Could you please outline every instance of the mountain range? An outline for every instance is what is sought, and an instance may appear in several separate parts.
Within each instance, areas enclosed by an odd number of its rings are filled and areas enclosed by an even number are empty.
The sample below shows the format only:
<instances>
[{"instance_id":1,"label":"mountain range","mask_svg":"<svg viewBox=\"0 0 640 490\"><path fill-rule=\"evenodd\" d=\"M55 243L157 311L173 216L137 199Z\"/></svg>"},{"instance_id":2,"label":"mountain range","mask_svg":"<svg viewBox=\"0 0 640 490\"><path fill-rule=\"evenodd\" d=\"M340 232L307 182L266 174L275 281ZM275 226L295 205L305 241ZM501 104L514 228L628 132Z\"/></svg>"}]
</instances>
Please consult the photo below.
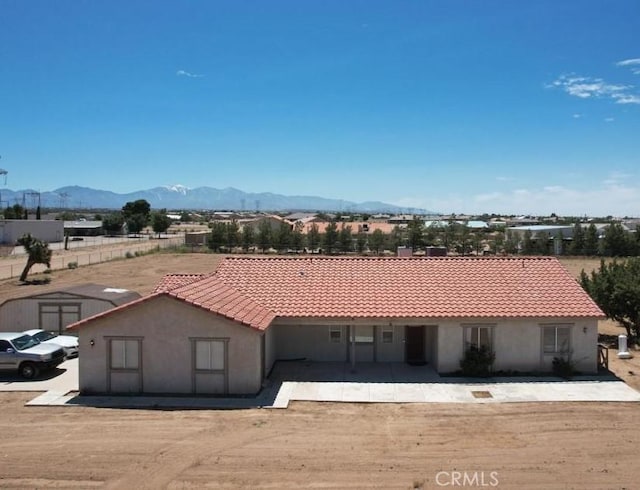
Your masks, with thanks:
<instances>
[{"instance_id":1,"label":"mountain range","mask_svg":"<svg viewBox=\"0 0 640 490\"><path fill-rule=\"evenodd\" d=\"M0 190L0 200L3 207L17 203L24 203L29 209L37 206L39 194L40 205L45 208L94 209L120 209L125 203L141 199L147 200L153 209L187 210L306 211L388 213L410 213L431 214L426 210L413 208L409 209L378 201L358 202L336 199L331 199L314 196L289 196L271 193L249 193L233 188L218 189L210 187L199 187L191 189L181 185L171 185L121 194L109 191L77 186L68 186L45 192L37 192L29 189L14 191L7 189Z\"/></svg>"}]
</instances>

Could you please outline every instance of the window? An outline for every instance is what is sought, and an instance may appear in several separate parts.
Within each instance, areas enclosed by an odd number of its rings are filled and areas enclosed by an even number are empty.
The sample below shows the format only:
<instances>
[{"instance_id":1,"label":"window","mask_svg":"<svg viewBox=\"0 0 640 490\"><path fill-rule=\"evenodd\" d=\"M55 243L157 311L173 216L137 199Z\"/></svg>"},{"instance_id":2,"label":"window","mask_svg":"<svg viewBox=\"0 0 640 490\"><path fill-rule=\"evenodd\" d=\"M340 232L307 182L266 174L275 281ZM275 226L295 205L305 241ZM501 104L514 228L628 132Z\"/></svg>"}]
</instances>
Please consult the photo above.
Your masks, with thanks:
<instances>
[{"instance_id":1,"label":"window","mask_svg":"<svg viewBox=\"0 0 640 490\"><path fill-rule=\"evenodd\" d=\"M4 340L0 340L0 352L5 352L8 350L6 349L12 348L11 344L8 341Z\"/></svg>"},{"instance_id":2,"label":"window","mask_svg":"<svg viewBox=\"0 0 640 490\"><path fill-rule=\"evenodd\" d=\"M342 340L342 327L331 327L330 326L329 331L330 342L335 343L340 343Z\"/></svg>"},{"instance_id":3,"label":"window","mask_svg":"<svg viewBox=\"0 0 640 490\"><path fill-rule=\"evenodd\" d=\"M198 371L222 371L225 367L225 340L194 340L195 358L195 369Z\"/></svg>"},{"instance_id":4,"label":"window","mask_svg":"<svg viewBox=\"0 0 640 490\"><path fill-rule=\"evenodd\" d=\"M570 342L571 326L543 326L543 353L547 354L562 353L568 353L570 349Z\"/></svg>"},{"instance_id":5,"label":"window","mask_svg":"<svg viewBox=\"0 0 640 490\"><path fill-rule=\"evenodd\" d=\"M356 325L354 329L355 337L355 343L374 343L374 326L370 325Z\"/></svg>"},{"instance_id":6,"label":"window","mask_svg":"<svg viewBox=\"0 0 640 490\"><path fill-rule=\"evenodd\" d=\"M493 326L469 326L465 328L465 350L473 347L477 349L484 347L492 351L492 334Z\"/></svg>"},{"instance_id":7,"label":"window","mask_svg":"<svg viewBox=\"0 0 640 490\"><path fill-rule=\"evenodd\" d=\"M140 339L110 339L110 365L111 369L133 370L139 369L139 355Z\"/></svg>"},{"instance_id":8,"label":"window","mask_svg":"<svg viewBox=\"0 0 640 490\"><path fill-rule=\"evenodd\" d=\"M62 334L65 326L80 320L81 316L81 304L77 303L65 303L61 304L43 303L39 303L39 328L46 330L53 331Z\"/></svg>"},{"instance_id":9,"label":"window","mask_svg":"<svg viewBox=\"0 0 640 490\"><path fill-rule=\"evenodd\" d=\"M388 327L384 327L383 326L381 335L382 339L382 343L393 343L393 327L389 326Z\"/></svg>"}]
</instances>

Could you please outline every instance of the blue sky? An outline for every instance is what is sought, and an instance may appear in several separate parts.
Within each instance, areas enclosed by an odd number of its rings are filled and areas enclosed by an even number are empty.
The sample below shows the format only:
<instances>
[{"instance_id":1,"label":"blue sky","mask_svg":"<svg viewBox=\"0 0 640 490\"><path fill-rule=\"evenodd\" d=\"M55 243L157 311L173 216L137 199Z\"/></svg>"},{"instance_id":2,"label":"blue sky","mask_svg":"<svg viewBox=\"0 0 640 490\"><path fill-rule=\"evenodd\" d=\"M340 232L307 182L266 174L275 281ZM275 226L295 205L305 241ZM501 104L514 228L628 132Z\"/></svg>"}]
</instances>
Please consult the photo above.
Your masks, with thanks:
<instances>
[{"instance_id":1,"label":"blue sky","mask_svg":"<svg viewBox=\"0 0 640 490\"><path fill-rule=\"evenodd\" d=\"M0 0L0 167L9 170L7 188L49 190L70 184L124 192L166 185L234 187L247 191L320 196L356 201L375 200L444 212L600 215L640 215L640 1L534 1L298 1L47 1Z\"/></svg>"}]
</instances>

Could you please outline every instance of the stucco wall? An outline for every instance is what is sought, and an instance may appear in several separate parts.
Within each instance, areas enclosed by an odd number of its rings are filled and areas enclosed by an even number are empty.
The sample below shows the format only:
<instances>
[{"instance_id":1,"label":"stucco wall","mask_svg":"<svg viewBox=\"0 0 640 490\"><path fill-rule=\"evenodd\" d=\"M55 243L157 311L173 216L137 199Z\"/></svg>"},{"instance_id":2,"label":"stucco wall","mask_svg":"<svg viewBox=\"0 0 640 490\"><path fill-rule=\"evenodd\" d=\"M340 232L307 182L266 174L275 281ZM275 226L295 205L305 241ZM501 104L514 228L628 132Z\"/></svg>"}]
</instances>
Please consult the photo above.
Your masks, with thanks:
<instances>
[{"instance_id":1,"label":"stucco wall","mask_svg":"<svg viewBox=\"0 0 640 490\"><path fill-rule=\"evenodd\" d=\"M268 328L264 333L265 351L265 376L268 376L276 360L276 355L275 336L274 331L276 330L272 328Z\"/></svg>"},{"instance_id":2,"label":"stucco wall","mask_svg":"<svg viewBox=\"0 0 640 490\"><path fill-rule=\"evenodd\" d=\"M0 220L0 243L15 244L24 234L29 233L34 237L43 241L50 242L61 242L64 238L64 223L60 220Z\"/></svg>"},{"instance_id":3,"label":"stucco wall","mask_svg":"<svg viewBox=\"0 0 640 490\"><path fill-rule=\"evenodd\" d=\"M463 334L464 326L477 325L493 325L493 347L496 357L493 370L515 370L520 371L551 372L553 355L544 355L542 347L542 325L571 325L571 355L577 369L584 373L597 373L597 319L557 319L489 320L483 319L476 322L470 321L460 322L444 321L439 323L438 335L437 370L442 373L454 372L460 369L459 361L463 358L464 344Z\"/></svg>"},{"instance_id":4,"label":"stucco wall","mask_svg":"<svg viewBox=\"0 0 640 490\"><path fill-rule=\"evenodd\" d=\"M245 326L234 323L205 311L168 297L160 296L100 319L95 320L79 330L80 354L79 358L80 390L84 392L102 393L107 391L108 336L142 336L142 384L144 393L192 393L195 376L192 367L192 337L228 339L228 394L255 394L261 389L261 333ZM209 385L214 392L220 389L219 376L211 376L208 381L197 375L199 388Z\"/></svg>"},{"instance_id":5,"label":"stucco wall","mask_svg":"<svg viewBox=\"0 0 640 490\"><path fill-rule=\"evenodd\" d=\"M9 300L0 306L0 331L21 331L36 328L43 328L47 329L50 325L44 325L40 323L39 308L38 304L80 304L80 320L107 310L113 308L113 305L107 301L95 299L80 298L62 294L53 294L44 297L32 298L20 298L13 300ZM66 321L64 314L62 328L79 319L77 318L70 318Z\"/></svg>"},{"instance_id":6,"label":"stucco wall","mask_svg":"<svg viewBox=\"0 0 640 490\"><path fill-rule=\"evenodd\" d=\"M305 359L317 361L347 361L347 326L340 326L342 333L341 342L330 342L330 331L327 325L315 324L317 325L274 325L270 327L274 336L275 350L275 359L280 360Z\"/></svg>"}]
</instances>

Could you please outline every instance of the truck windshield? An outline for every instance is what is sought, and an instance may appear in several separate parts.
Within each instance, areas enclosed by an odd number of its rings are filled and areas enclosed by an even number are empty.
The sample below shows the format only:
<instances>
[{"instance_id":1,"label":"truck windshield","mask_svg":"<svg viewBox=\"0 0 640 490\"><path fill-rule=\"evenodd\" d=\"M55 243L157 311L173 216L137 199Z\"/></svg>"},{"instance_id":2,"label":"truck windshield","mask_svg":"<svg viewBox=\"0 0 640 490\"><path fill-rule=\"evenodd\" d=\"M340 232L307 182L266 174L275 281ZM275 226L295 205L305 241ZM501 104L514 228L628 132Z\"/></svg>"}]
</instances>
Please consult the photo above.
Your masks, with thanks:
<instances>
[{"instance_id":1,"label":"truck windshield","mask_svg":"<svg viewBox=\"0 0 640 490\"><path fill-rule=\"evenodd\" d=\"M37 341L42 342L52 339L56 337L56 335L46 331L40 331L31 336L37 340Z\"/></svg>"},{"instance_id":2,"label":"truck windshield","mask_svg":"<svg viewBox=\"0 0 640 490\"><path fill-rule=\"evenodd\" d=\"M16 349L20 351L38 345L38 341L32 337L28 335L22 335L12 341Z\"/></svg>"}]
</instances>

